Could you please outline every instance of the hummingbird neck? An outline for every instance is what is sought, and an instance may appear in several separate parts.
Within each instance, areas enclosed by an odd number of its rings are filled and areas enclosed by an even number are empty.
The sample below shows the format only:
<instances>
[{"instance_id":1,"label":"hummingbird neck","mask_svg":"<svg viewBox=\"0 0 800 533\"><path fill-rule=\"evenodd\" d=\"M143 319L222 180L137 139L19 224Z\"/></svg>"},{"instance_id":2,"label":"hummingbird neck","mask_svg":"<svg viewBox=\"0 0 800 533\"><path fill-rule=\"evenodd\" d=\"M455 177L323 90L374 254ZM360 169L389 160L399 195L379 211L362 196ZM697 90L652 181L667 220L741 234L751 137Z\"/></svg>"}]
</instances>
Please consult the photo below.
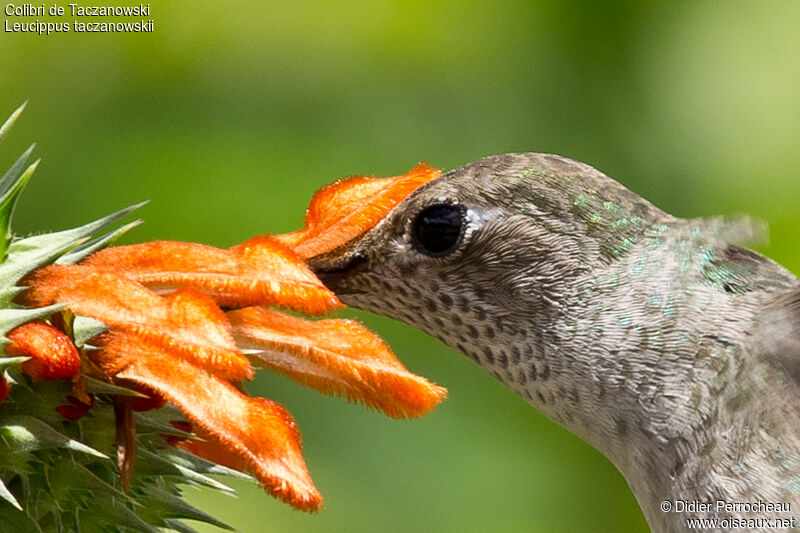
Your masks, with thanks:
<instances>
[{"instance_id":1,"label":"hummingbird neck","mask_svg":"<svg viewBox=\"0 0 800 533\"><path fill-rule=\"evenodd\" d=\"M731 303L709 287L709 292L699 289L682 299L661 302L660 319L651 313L631 314L632 305L624 302L597 304L592 300L546 318L541 315L522 325L506 317L497 317L491 330L474 325L491 309L465 305L462 317L465 329L474 328L479 334L468 344L458 335L448 335L449 327L438 330L441 339L469 357L519 396L605 454L625 476L654 531L685 531L687 517L753 516L729 510L720 515L713 506L708 511L686 514L661 512L660 503L666 500L709 503L760 500L789 504L800 510L800 456L798 452L800 421L796 410L771 412L772 400L794 394L770 364L747 356L744 343L751 331L754 312L741 312L750 305L739 299L739 315L730 312ZM595 295L611 289L609 280L586 280ZM693 309L689 316L678 318L668 306ZM581 282L576 284L574 298L580 302ZM642 294L630 294L632 301L644 298Z\"/></svg>"},{"instance_id":2,"label":"hummingbird neck","mask_svg":"<svg viewBox=\"0 0 800 533\"><path fill-rule=\"evenodd\" d=\"M674 273L664 271L664 258L641 261L636 253L612 271L591 272L573 281L563 295L569 306L553 302L549 309L521 323L508 316L498 315L490 336L484 331L471 343L457 342L445 332L440 338L469 357L529 403L604 453L626 477L654 530L684 531L686 516L660 511L659 504L665 500L742 502L754 498L794 504L800 510L800 419L797 408L800 404L793 385L767 361L752 355L752 339L762 303L758 294L743 294L734 298L713 283L676 287ZM475 318L498 311L475 303ZM685 268L700 271L706 267L700 262ZM685 264L679 254L674 259L678 265ZM692 516L716 516L712 511Z\"/></svg>"}]
</instances>

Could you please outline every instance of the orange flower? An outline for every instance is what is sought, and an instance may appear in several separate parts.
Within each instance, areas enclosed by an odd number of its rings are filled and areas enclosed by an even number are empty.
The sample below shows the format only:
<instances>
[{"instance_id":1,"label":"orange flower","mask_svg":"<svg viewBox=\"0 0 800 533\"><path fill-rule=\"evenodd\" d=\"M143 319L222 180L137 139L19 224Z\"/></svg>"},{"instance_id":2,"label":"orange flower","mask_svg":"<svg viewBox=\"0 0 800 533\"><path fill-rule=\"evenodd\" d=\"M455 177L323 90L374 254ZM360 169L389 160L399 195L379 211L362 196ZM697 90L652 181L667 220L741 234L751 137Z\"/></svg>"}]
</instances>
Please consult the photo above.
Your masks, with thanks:
<instances>
[{"instance_id":1,"label":"orange flower","mask_svg":"<svg viewBox=\"0 0 800 533\"><path fill-rule=\"evenodd\" d=\"M59 302L69 302L71 310L75 313L97 319L116 330L131 332L157 343L209 370L232 380L251 379L254 372L248 361L237 349L224 314L209 297L189 289L178 290L163 298L123 274L80 265L53 265L39 270L34 274L30 288L23 296L26 304L39 306ZM113 374L121 369L114 367L114 361L106 361L106 373Z\"/></svg>"},{"instance_id":2,"label":"orange flower","mask_svg":"<svg viewBox=\"0 0 800 533\"><path fill-rule=\"evenodd\" d=\"M145 386L157 392L181 410L199 432L213 447L216 452L236 459L226 463L243 467L257 477L270 492L301 509L312 510L320 506L321 498L310 478L301 453L299 433L293 420L283 407L273 402L246 396L230 383L182 359L173 357L171 353L134 335L116 334L105 340L101 357L113 358L119 364L124 362L125 369L117 374L117 378ZM200 446L192 451L203 451Z\"/></svg>"},{"instance_id":3,"label":"orange flower","mask_svg":"<svg viewBox=\"0 0 800 533\"><path fill-rule=\"evenodd\" d=\"M85 260L82 264L104 270L122 271L124 275L157 292L183 287L190 287L209 295L221 306L236 307L251 305L278 305L309 314L321 314L342 307L340 302L293 252L272 238L261 236L226 250L193 243L159 241L130 246L110 248L96 253Z\"/></svg>"},{"instance_id":4,"label":"orange flower","mask_svg":"<svg viewBox=\"0 0 800 533\"><path fill-rule=\"evenodd\" d=\"M269 308L275 306L308 314L322 314L342 307L337 298L319 281L301 259L336 248L375 225L408 194L440 173L422 164L405 175L387 179L355 177L322 189L312 200L304 230L276 237L257 237L226 250L199 244L163 241L106 249L90 256L78 265L52 265L38 270L26 279L29 288L17 300L27 306L38 307L60 303L69 305L70 312L102 321L109 331L90 340L83 367L92 376L145 393L146 398L119 397L116 403L118 458L124 488L131 478L136 440L132 410L158 408L165 400L181 410L198 439L167 439L172 443L207 458L252 473L269 492L300 509L317 510L322 500L312 482L301 452L300 435L293 419L283 407L267 399L247 397L239 384L254 377L251 361L277 371L325 393L341 394L398 418L423 415L445 397L445 390L407 371L384 343L355 321L335 319L308 321ZM30 374L36 379L71 377L81 369L81 357L68 337L50 324L35 321L12 332L8 353L32 356ZM58 410L68 417L81 416L91 407L77 388L73 399ZM40 349L43 344L71 347L74 357Z\"/></svg>"},{"instance_id":5,"label":"orange flower","mask_svg":"<svg viewBox=\"0 0 800 533\"><path fill-rule=\"evenodd\" d=\"M332 319L311 322L261 307L249 307L227 312L238 346L255 351L251 356L267 367L287 375L298 382L326 393L344 394L348 399L360 401L393 417L413 417L423 415L445 397L446 391L422 378L410 373L394 356L386 344L362 325L352 320Z\"/></svg>"},{"instance_id":6,"label":"orange flower","mask_svg":"<svg viewBox=\"0 0 800 533\"><path fill-rule=\"evenodd\" d=\"M441 171L421 162L406 174L390 178L376 178L364 176L357 176L335 182L319 190L312 198L306 216L304 229L275 237L282 243L290 247L301 257L305 259L334 249L359 236L377 224L393 208L420 186L439 176Z\"/></svg>"}]
</instances>

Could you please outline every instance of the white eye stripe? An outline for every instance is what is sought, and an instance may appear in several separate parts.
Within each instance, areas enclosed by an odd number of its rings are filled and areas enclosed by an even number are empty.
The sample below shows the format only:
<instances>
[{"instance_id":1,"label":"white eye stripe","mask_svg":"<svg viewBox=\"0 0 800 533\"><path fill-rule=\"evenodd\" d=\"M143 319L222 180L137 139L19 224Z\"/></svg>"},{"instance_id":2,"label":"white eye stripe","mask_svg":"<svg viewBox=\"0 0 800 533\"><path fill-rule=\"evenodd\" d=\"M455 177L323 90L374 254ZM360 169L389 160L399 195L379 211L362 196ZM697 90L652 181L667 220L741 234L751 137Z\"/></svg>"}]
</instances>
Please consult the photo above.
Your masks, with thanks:
<instances>
[{"instance_id":1,"label":"white eye stripe","mask_svg":"<svg viewBox=\"0 0 800 533\"><path fill-rule=\"evenodd\" d=\"M481 228L485 223L487 219L482 216L482 212L467 208L466 213L466 217L467 231L472 231Z\"/></svg>"},{"instance_id":2,"label":"white eye stripe","mask_svg":"<svg viewBox=\"0 0 800 533\"><path fill-rule=\"evenodd\" d=\"M474 227L474 229L479 229L487 222L498 218L504 216L505 212L504 210L499 208L481 209L475 209L467 208L467 223Z\"/></svg>"}]
</instances>

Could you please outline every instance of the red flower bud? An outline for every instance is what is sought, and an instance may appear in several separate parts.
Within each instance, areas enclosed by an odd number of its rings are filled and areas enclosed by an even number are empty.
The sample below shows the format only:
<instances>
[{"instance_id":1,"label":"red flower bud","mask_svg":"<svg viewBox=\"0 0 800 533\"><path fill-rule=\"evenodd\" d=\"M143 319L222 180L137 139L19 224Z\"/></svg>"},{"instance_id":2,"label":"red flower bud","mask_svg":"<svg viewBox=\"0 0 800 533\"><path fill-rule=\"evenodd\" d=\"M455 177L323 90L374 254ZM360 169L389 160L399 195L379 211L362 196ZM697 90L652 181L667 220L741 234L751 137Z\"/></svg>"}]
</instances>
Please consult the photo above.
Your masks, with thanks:
<instances>
[{"instance_id":1,"label":"red flower bud","mask_svg":"<svg viewBox=\"0 0 800 533\"><path fill-rule=\"evenodd\" d=\"M20 326L11 331L7 336L11 342L5 349L8 354L14 356L27 356L32 358L21 364L21 370L36 380L54 380L70 378L80 371L80 356L71 339L61 331L41 321L34 321Z\"/></svg>"}]
</instances>

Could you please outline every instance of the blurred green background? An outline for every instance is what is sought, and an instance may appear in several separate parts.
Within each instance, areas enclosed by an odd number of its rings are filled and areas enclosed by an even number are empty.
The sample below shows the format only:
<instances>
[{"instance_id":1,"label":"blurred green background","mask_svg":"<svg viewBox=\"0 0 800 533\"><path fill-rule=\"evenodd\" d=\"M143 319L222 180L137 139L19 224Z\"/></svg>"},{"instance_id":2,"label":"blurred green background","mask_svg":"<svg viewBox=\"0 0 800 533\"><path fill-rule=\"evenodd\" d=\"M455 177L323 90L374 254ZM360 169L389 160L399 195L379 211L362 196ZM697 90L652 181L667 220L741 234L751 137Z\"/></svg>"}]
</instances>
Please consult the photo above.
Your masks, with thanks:
<instances>
[{"instance_id":1,"label":"blurred green background","mask_svg":"<svg viewBox=\"0 0 800 533\"><path fill-rule=\"evenodd\" d=\"M800 91L800 3L795 1L611 2L510 1L506 2L194 2L174 0L152 4L155 33L36 35L4 32L0 37L0 114L5 115L27 98L31 104L0 153L0 163L7 166L33 140L43 161L16 214L18 232L71 227L142 199L152 200L139 214L148 222L126 237L126 242L168 238L228 246L258 234L299 228L309 197L321 185L350 174L397 175L423 159L445 170L486 155L510 151L549 151L591 163L670 212L684 216L747 212L770 221L772 243L763 251L800 273ZM237 483L239 499L190 490L191 501L245 532L324 532L647 531L647 527L623 479L602 456L519 400L463 357L408 327L372 316L356 314L386 339L409 368L449 388L450 398L423 420L395 421L335 398L326 398L263 371L248 389L286 404L301 425L308 465L326 500L326 509L315 516L296 512L246 483Z\"/></svg>"}]
</instances>

